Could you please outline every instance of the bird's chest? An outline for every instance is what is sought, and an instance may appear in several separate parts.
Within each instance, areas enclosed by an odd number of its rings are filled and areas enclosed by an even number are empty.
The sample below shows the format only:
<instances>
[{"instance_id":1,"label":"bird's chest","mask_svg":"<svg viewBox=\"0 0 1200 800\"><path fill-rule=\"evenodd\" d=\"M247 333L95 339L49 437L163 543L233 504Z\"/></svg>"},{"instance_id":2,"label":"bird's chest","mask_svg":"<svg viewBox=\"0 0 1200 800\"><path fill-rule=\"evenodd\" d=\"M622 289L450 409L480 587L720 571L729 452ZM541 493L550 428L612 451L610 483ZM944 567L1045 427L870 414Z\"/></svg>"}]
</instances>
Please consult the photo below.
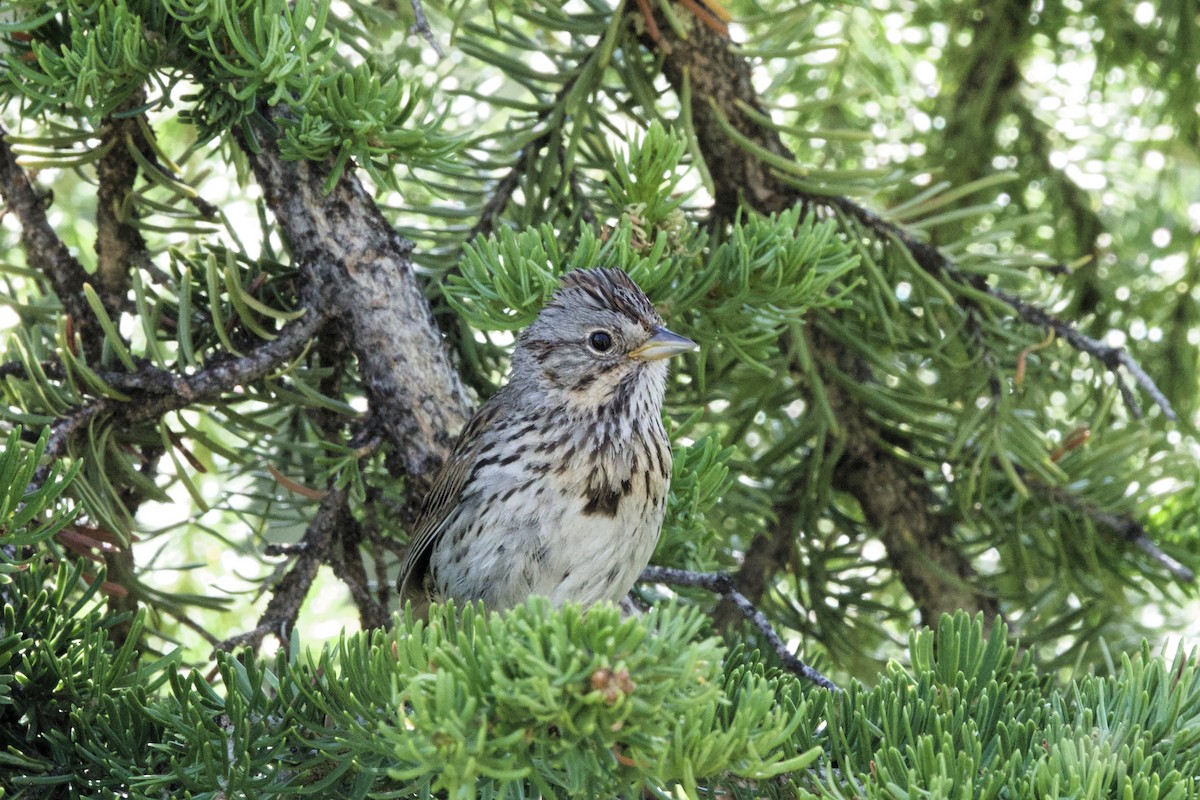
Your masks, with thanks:
<instances>
[{"instance_id":1,"label":"bird's chest","mask_svg":"<svg viewBox=\"0 0 1200 800\"><path fill-rule=\"evenodd\" d=\"M509 607L532 594L548 596L555 604L570 601L586 604L623 597L650 559L661 528L669 484L671 451L657 416L644 428L601 427L584 435L523 449L521 457L506 464L497 463L481 483L490 487L482 503L483 535L477 544L482 552L467 557L477 564L490 562L485 586L478 587L478 595L494 608Z\"/></svg>"},{"instance_id":2,"label":"bird's chest","mask_svg":"<svg viewBox=\"0 0 1200 800\"><path fill-rule=\"evenodd\" d=\"M561 455L552 471L553 498L542 511L547 519L544 561L531 570L533 593L549 595L556 603L571 600L587 603L623 597L648 562L658 539L664 514L670 475L670 453L664 431L658 430L623 432L580 442Z\"/></svg>"}]
</instances>

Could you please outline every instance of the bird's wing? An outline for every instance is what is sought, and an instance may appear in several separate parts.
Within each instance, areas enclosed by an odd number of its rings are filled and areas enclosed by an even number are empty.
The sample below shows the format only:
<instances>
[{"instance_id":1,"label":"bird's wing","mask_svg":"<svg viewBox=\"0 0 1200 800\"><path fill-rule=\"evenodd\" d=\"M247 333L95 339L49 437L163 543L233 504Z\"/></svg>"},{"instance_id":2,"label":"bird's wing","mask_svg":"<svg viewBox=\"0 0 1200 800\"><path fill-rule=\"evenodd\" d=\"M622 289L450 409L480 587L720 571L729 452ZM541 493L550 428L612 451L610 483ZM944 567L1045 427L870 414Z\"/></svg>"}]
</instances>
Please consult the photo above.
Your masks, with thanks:
<instances>
[{"instance_id":1,"label":"bird's wing","mask_svg":"<svg viewBox=\"0 0 1200 800\"><path fill-rule=\"evenodd\" d=\"M401 600L410 599L417 605L427 600L425 582L432 550L444 531L446 521L460 500L462 492L470 477L477 454L486 439L482 434L495 422L503 405L498 394L483 405L462 430L451 455L439 473L423 502L420 514L402 564L398 586Z\"/></svg>"}]
</instances>

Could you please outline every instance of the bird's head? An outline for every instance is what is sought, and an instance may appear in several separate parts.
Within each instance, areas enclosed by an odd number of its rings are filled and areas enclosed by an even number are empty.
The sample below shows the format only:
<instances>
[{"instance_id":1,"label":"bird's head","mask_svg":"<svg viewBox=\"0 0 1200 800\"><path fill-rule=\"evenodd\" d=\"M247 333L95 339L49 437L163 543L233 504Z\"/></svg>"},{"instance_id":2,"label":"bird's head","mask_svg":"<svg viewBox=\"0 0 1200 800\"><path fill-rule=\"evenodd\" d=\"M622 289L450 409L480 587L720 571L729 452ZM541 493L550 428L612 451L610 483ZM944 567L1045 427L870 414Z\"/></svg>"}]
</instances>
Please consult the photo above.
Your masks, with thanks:
<instances>
[{"instance_id":1,"label":"bird's head","mask_svg":"<svg viewBox=\"0 0 1200 800\"><path fill-rule=\"evenodd\" d=\"M527 380L548 393L560 395L571 406L598 407L632 394L648 391L656 396L655 405L661 404L669 357L695 349L697 344L666 329L663 320L640 288L622 270L607 268L572 271L563 277L562 283L537 318L519 337L513 363L513 380Z\"/></svg>"}]
</instances>

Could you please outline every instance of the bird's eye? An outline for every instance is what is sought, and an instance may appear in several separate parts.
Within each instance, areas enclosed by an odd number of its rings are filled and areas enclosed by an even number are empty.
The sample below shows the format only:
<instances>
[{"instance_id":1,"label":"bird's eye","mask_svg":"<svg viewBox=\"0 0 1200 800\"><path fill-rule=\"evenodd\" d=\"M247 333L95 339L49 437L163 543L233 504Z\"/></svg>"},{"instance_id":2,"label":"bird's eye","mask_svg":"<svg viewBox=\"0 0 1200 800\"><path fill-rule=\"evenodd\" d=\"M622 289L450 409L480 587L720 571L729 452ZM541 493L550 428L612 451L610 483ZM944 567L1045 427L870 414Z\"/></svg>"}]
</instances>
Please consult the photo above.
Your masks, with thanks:
<instances>
[{"instance_id":1,"label":"bird's eye","mask_svg":"<svg viewBox=\"0 0 1200 800\"><path fill-rule=\"evenodd\" d=\"M591 332L588 339L589 346L595 351L602 353L607 351L611 348L613 343L611 335L608 332L601 330Z\"/></svg>"}]
</instances>

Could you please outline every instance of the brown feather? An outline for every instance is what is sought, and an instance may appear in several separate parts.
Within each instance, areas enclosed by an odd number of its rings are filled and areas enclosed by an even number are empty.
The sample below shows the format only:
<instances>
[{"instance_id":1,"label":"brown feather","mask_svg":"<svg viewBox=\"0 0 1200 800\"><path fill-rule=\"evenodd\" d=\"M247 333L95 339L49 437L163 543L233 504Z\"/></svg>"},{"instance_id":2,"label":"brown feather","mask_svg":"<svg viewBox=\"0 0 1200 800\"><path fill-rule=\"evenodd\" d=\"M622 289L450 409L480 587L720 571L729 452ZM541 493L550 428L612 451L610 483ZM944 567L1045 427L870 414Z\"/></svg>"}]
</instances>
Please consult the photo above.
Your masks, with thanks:
<instances>
[{"instance_id":1,"label":"brown feather","mask_svg":"<svg viewBox=\"0 0 1200 800\"><path fill-rule=\"evenodd\" d=\"M458 502L474 467L480 449L487 439L481 435L494 423L503 405L503 389L486 402L461 431L452 454L440 471L424 501L401 567L398 586L401 601L411 600L418 609L428 603L426 583L430 554L443 533L445 521Z\"/></svg>"}]
</instances>

